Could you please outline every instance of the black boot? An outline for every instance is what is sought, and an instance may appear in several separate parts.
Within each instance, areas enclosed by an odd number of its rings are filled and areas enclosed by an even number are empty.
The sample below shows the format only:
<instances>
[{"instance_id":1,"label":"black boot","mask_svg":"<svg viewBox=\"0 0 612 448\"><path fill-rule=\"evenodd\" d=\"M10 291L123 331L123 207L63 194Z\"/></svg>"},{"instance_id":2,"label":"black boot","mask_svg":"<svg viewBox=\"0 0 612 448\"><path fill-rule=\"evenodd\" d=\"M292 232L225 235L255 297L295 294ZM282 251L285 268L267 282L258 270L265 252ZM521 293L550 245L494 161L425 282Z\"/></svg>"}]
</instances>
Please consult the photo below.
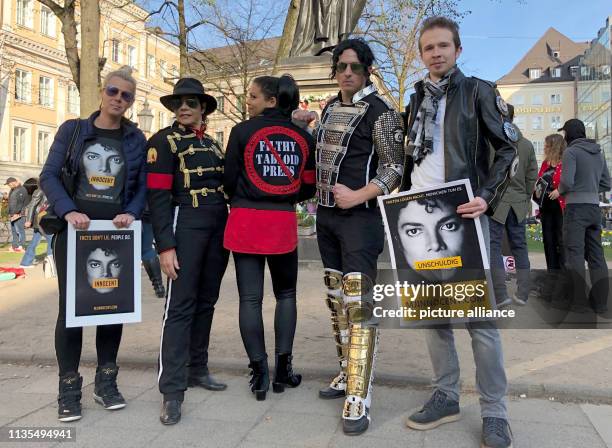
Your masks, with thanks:
<instances>
[{"instance_id":1,"label":"black boot","mask_svg":"<svg viewBox=\"0 0 612 448\"><path fill-rule=\"evenodd\" d=\"M161 298L165 298L165 289L162 276L161 269L158 256L151 260L143 260L143 264L154 289L156 297Z\"/></svg>"},{"instance_id":2,"label":"black boot","mask_svg":"<svg viewBox=\"0 0 612 448\"><path fill-rule=\"evenodd\" d=\"M249 364L249 368L251 368L251 381L250 379L251 391L255 394L257 402L265 400L267 392L269 388L269 372L267 358L259 361L253 361Z\"/></svg>"},{"instance_id":3,"label":"black boot","mask_svg":"<svg viewBox=\"0 0 612 448\"><path fill-rule=\"evenodd\" d=\"M276 365L275 376L273 384L273 391L276 393L283 393L286 387L294 388L300 385L302 378L301 374L294 374L292 368L292 356L289 352L288 354L276 354Z\"/></svg>"},{"instance_id":4,"label":"black boot","mask_svg":"<svg viewBox=\"0 0 612 448\"><path fill-rule=\"evenodd\" d=\"M116 381L119 367L116 364L108 363L102 366L98 366L96 370L94 393L93 396L96 402L104 406L105 409L110 410L116 410L124 408L126 405L125 399L118 390L117 383Z\"/></svg>"},{"instance_id":5,"label":"black boot","mask_svg":"<svg viewBox=\"0 0 612 448\"><path fill-rule=\"evenodd\" d=\"M178 400L163 400L160 416L160 420L162 424L167 425L172 425L176 424L180 421L181 417L181 407L182 401Z\"/></svg>"},{"instance_id":6,"label":"black boot","mask_svg":"<svg viewBox=\"0 0 612 448\"><path fill-rule=\"evenodd\" d=\"M63 376L60 376L59 381L58 410L58 419L63 422L69 422L81 419L81 402L80 402L82 395L81 389L82 385L82 378L78 372L71 372Z\"/></svg>"},{"instance_id":7,"label":"black boot","mask_svg":"<svg viewBox=\"0 0 612 448\"><path fill-rule=\"evenodd\" d=\"M188 387L192 387L199 386L211 391L222 391L226 389L227 385L216 380L210 373L207 367L196 369L190 367L188 377Z\"/></svg>"}]
</instances>

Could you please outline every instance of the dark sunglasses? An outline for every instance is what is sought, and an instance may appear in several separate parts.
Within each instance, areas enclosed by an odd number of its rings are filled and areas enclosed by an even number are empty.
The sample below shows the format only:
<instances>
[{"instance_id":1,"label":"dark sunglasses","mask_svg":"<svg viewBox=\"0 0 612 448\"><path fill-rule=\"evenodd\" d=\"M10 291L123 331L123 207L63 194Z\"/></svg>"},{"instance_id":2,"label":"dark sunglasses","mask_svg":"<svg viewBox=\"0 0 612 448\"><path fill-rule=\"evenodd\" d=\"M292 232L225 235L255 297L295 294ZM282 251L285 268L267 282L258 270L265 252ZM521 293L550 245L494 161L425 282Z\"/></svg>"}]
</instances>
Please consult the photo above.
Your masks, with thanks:
<instances>
[{"instance_id":1,"label":"dark sunglasses","mask_svg":"<svg viewBox=\"0 0 612 448\"><path fill-rule=\"evenodd\" d=\"M120 94L122 99L127 102L132 102L134 99L134 95L132 92L126 91L122 91L118 88L114 86L110 85L106 86L105 91L106 95L110 97L114 97Z\"/></svg>"},{"instance_id":2,"label":"dark sunglasses","mask_svg":"<svg viewBox=\"0 0 612 448\"><path fill-rule=\"evenodd\" d=\"M200 102L198 98L189 98L182 100L184 99L178 98L172 98L169 103L170 108L173 112L174 111L178 110L183 104L186 104L189 108L194 109L198 108L200 106Z\"/></svg>"},{"instance_id":3,"label":"dark sunglasses","mask_svg":"<svg viewBox=\"0 0 612 448\"><path fill-rule=\"evenodd\" d=\"M349 63L339 62L336 66L336 71L339 73L344 73L346 70L348 66L350 66L352 73L356 74L357 75L362 75L366 73L367 69L367 68L364 64L358 63Z\"/></svg>"}]
</instances>

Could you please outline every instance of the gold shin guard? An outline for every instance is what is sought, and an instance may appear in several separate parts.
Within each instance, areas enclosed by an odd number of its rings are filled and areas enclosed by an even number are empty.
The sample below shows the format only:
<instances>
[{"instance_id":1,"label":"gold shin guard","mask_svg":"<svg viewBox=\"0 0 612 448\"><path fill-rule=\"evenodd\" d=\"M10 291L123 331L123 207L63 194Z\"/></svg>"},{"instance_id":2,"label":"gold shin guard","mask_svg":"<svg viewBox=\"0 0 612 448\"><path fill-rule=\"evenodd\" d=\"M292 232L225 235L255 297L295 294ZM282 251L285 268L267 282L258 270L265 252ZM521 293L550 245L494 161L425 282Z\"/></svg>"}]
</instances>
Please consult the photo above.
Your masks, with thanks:
<instances>
[{"instance_id":1,"label":"gold shin guard","mask_svg":"<svg viewBox=\"0 0 612 448\"><path fill-rule=\"evenodd\" d=\"M332 327L341 371L331 382L330 387L339 390L344 390L346 387L346 371L348 356L348 338L349 334L348 325L348 320L342 296L342 272L331 269L325 269L324 276L324 281L327 288L327 295L326 302L331 314Z\"/></svg>"},{"instance_id":2,"label":"gold shin guard","mask_svg":"<svg viewBox=\"0 0 612 448\"><path fill-rule=\"evenodd\" d=\"M368 276L362 273L349 273L344 276L343 283L344 300L346 304L350 324L348 356L346 398L342 418L356 420L365 417L369 418L369 408L371 404L371 391L378 336L377 328L368 323L371 316L371 295L373 287L373 282Z\"/></svg>"}]
</instances>

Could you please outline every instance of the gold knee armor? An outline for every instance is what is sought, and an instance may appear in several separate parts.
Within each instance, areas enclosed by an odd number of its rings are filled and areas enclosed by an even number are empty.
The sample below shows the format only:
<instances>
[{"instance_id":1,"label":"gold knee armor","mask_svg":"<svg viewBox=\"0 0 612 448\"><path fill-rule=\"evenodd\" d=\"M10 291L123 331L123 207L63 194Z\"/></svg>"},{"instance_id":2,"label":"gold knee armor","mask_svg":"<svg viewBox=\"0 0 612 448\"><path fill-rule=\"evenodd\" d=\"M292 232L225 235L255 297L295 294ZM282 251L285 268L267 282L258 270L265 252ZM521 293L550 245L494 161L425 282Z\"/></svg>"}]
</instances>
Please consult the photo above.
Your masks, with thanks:
<instances>
[{"instance_id":1,"label":"gold knee armor","mask_svg":"<svg viewBox=\"0 0 612 448\"><path fill-rule=\"evenodd\" d=\"M337 354L342 371L346 370L348 355L348 320L342 295L342 272L331 269L325 269L324 277L324 281L327 288L327 295L326 302L331 314L332 327L337 350Z\"/></svg>"},{"instance_id":2,"label":"gold knee armor","mask_svg":"<svg viewBox=\"0 0 612 448\"><path fill-rule=\"evenodd\" d=\"M343 292L350 324L347 375L347 403L359 396L359 406L365 405L369 407L371 383L373 376L375 355L377 343L377 328L367 323L371 319L373 282L366 274L355 272L346 274L343 278ZM344 413L352 414L352 404L347 406Z\"/></svg>"}]
</instances>

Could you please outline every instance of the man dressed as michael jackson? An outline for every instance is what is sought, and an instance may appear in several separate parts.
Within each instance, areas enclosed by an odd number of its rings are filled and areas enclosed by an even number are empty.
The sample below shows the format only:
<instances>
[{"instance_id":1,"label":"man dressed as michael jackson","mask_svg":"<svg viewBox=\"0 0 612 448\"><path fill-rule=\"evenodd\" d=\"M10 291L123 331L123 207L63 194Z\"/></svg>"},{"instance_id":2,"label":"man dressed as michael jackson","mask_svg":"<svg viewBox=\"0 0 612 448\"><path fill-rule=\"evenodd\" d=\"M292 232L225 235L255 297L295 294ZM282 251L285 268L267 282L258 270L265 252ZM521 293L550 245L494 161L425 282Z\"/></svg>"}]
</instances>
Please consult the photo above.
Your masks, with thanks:
<instances>
[{"instance_id":1,"label":"man dressed as michael jackson","mask_svg":"<svg viewBox=\"0 0 612 448\"><path fill-rule=\"evenodd\" d=\"M324 279L327 290L326 302L330 310L341 371L319 395L323 399L345 398L342 415L344 433L357 436L367 430L370 418L371 392L377 341L377 327L370 321L372 292L377 271L377 259L384 246L384 230L380 212L377 207L376 197L382 194L389 194L400 184L403 168L403 133L400 115L377 91L370 79L374 57L368 45L362 39L349 39L342 42L334 49L332 59L332 74L340 86L340 94L328 103L314 132L317 143L317 189L318 193L317 236L320 253L325 270ZM314 118L306 111L295 111L294 121L308 121Z\"/></svg>"}]
</instances>

